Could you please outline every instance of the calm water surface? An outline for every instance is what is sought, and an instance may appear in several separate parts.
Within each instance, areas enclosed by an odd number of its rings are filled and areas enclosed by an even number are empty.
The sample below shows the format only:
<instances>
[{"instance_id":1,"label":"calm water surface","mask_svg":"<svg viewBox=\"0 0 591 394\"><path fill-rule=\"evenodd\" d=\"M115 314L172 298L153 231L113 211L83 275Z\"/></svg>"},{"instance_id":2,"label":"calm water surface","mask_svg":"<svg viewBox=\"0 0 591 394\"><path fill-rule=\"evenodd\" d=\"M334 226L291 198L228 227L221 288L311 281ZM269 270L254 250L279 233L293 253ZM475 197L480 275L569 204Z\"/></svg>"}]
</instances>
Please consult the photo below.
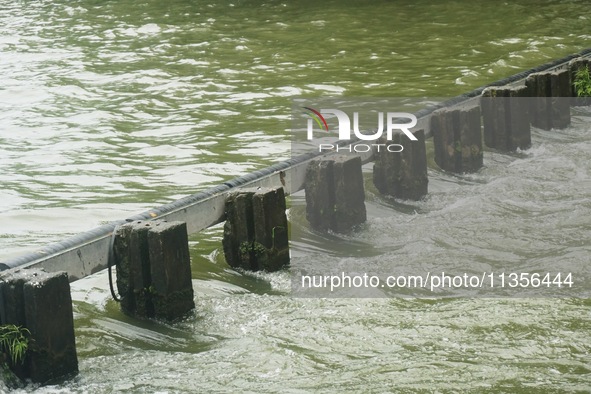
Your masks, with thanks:
<instances>
[{"instance_id":1,"label":"calm water surface","mask_svg":"<svg viewBox=\"0 0 591 394\"><path fill-rule=\"evenodd\" d=\"M0 261L116 219L120 219L217 184L222 181L289 158L290 101L294 96L451 97L541 63L591 47L591 9L586 1L220 1L14 1L0 1ZM586 299L492 299L425 300L388 298L356 299L299 299L290 297L290 273L262 274L239 273L229 269L220 253L221 230L214 227L190 239L197 308L195 317L175 325L135 321L122 315L109 297L104 273L72 284L80 376L62 385L21 390L48 393L175 392L459 392L522 393L591 391L591 303ZM512 155L485 153L486 167L477 174L457 178L442 173L431 163L429 198L411 205L378 197L368 181L368 224L350 237L351 251L338 251L334 238L310 232L305 221L302 195L291 198L292 252L295 261L351 258L363 261L406 259L485 264L518 264L531 269L565 263L580 267L589 265L591 229L590 110L581 109L569 130L533 133L534 148Z\"/></svg>"}]
</instances>

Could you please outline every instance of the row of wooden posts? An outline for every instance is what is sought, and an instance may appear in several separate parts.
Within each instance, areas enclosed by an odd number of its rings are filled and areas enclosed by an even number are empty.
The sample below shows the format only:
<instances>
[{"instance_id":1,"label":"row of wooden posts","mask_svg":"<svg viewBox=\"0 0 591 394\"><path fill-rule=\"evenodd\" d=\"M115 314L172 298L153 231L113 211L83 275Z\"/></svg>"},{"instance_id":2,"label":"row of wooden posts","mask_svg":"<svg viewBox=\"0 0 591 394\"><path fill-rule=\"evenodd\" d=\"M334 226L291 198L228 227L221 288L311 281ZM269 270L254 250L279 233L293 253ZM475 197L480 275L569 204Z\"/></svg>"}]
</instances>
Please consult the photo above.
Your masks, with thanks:
<instances>
[{"instance_id":1,"label":"row of wooden posts","mask_svg":"<svg viewBox=\"0 0 591 394\"><path fill-rule=\"evenodd\" d=\"M563 128L570 124L570 104L564 97L573 97L572 76L581 67L591 68L588 60L576 59L563 71L532 74L525 80L525 86L488 88L481 97L480 105L469 108L445 108L434 112L430 119L436 164L443 170L455 173L474 172L483 166L483 146L506 152L531 146L531 125L542 129ZM184 222L136 221L120 226L115 232L112 246L117 273L116 283L123 313L139 318L153 318L174 321L190 313L195 307L191 276L187 229ZM78 371L69 283L66 273L47 273L41 270L17 269L0 273L0 324L26 327L30 331L29 350L23 364L10 365L19 377L42 383L73 374ZM275 189L245 189L229 195L226 201L226 221L224 226L223 249L229 266L248 270L278 271L289 264L288 226L284 191L282 187ZM306 192L307 218L312 228L324 231L347 232L366 220L365 199L360 156L353 155L331 155L309 161L306 172ZM380 141L385 144L399 144L405 147L401 153L375 152L373 182L381 193L403 199L419 200L427 194L427 163L424 131L415 132L418 141L411 141L403 135L395 135L393 141Z\"/></svg>"}]
</instances>

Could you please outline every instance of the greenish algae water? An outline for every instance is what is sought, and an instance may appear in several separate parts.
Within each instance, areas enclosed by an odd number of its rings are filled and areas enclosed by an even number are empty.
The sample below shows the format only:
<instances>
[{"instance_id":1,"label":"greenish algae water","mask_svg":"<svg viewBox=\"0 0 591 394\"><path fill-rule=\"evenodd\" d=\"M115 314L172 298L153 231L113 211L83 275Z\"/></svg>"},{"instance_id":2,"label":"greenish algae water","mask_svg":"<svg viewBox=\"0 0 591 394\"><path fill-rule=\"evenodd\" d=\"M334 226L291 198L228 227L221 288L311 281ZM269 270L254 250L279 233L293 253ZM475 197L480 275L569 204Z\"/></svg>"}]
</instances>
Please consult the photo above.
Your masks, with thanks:
<instances>
[{"instance_id":1,"label":"greenish algae water","mask_svg":"<svg viewBox=\"0 0 591 394\"><path fill-rule=\"evenodd\" d=\"M122 218L217 184L222 181L289 158L291 98L295 96L440 97L457 95L479 86L591 46L591 10L585 1L218 1L0 1L0 244L3 260L109 221ZM27 386L17 392L63 393L326 392L464 392L493 393L591 392L591 319L589 299L479 299L433 300L386 298L354 299L298 299L290 296L290 273L253 274L231 271L221 257L221 230L215 227L191 238L192 264L197 307L195 317L174 325L135 321L122 315L109 296L104 273L72 284L80 373L76 379L50 387ZM476 175L455 178L430 167L430 195L425 201L410 204L382 199L368 186L369 223L350 238L351 250L339 251L333 238L308 231L300 195L291 199L292 252L294 261L357 258L360 265L373 259L422 258L453 264L513 263L532 268L570 263L589 265L591 203L589 110L580 110L569 130L533 133L533 149L513 155L485 153L486 167Z\"/></svg>"}]
</instances>

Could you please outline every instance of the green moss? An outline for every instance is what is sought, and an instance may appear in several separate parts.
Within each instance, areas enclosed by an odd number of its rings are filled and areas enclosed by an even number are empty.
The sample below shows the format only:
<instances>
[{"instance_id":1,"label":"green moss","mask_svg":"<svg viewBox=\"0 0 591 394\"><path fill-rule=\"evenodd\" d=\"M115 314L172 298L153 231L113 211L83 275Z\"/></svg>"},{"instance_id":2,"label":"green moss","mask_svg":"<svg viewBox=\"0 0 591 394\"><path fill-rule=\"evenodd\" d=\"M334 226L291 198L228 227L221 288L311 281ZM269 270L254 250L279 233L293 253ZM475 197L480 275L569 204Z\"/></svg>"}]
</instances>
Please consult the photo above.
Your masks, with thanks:
<instances>
[{"instance_id":1,"label":"green moss","mask_svg":"<svg viewBox=\"0 0 591 394\"><path fill-rule=\"evenodd\" d=\"M245 241L240 244L239 249L240 259L243 261L248 261L250 256L251 248L251 243Z\"/></svg>"},{"instance_id":2,"label":"green moss","mask_svg":"<svg viewBox=\"0 0 591 394\"><path fill-rule=\"evenodd\" d=\"M6 362L2 362L0 365L0 372L1 378L4 383L7 387L11 389L22 388L23 384L22 382L10 368Z\"/></svg>"},{"instance_id":3,"label":"green moss","mask_svg":"<svg viewBox=\"0 0 591 394\"><path fill-rule=\"evenodd\" d=\"M249 243L251 242L243 242L240 244L239 251L241 255L246 256L250 255L252 253L256 257L263 255L267 253L267 248L266 248L261 244L255 241L256 242Z\"/></svg>"},{"instance_id":4,"label":"green moss","mask_svg":"<svg viewBox=\"0 0 591 394\"><path fill-rule=\"evenodd\" d=\"M156 290L155 290L154 286L150 285L149 287L146 287L141 290L141 294L144 295L152 295L156 294Z\"/></svg>"},{"instance_id":5,"label":"green moss","mask_svg":"<svg viewBox=\"0 0 591 394\"><path fill-rule=\"evenodd\" d=\"M253 242L252 250L257 257L263 255L267 253L267 249L261 244L257 242Z\"/></svg>"},{"instance_id":6,"label":"green moss","mask_svg":"<svg viewBox=\"0 0 591 394\"><path fill-rule=\"evenodd\" d=\"M171 293L167 296L164 296L155 294L152 299L156 316L161 318L164 317L170 321L176 321L185 317L195 307L193 299L194 295L192 288L189 288Z\"/></svg>"}]
</instances>

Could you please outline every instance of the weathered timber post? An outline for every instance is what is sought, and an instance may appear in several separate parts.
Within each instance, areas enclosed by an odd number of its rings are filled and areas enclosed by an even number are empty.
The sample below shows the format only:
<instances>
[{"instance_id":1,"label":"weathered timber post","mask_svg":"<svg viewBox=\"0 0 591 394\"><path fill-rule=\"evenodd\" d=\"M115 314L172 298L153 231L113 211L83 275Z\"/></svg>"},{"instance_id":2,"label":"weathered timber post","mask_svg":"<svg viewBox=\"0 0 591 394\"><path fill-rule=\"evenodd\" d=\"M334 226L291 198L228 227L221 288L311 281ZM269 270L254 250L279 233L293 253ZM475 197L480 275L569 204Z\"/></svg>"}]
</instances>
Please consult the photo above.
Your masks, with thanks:
<instances>
[{"instance_id":1,"label":"weathered timber post","mask_svg":"<svg viewBox=\"0 0 591 394\"><path fill-rule=\"evenodd\" d=\"M484 138L485 145L492 148L504 151L513 151L517 149L528 149L531 145L531 130L529 116L529 98L526 97L529 91L528 87L522 86L520 87L491 87L486 89L483 93L481 99L481 106L483 122Z\"/></svg>"},{"instance_id":2,"label":"weathered timber post","mask_svg":"<svg viewBox=\"0 0 591 394\"><path fill-rule=\"evenodd\" d=\"M124 313L135 317L164 319L172 321L184 316L195 307L193 295L187 231L185 222L144 221L136 221L117 228L113 245L117 274L117 286L121 299L121 307Z\"/></svg>"},{"instance_id":3,"label":"weathered timber post","mask_svg":"<svg viewBox=\"0 0 591 394\"><path fill-rule=\"evenodd\" d=\"M113 242L113 250L115 258L116 272L117 280L116 281L119 294L122 311L128 315L142 317L153 317L153 309L148 300L148 290L151 282L150 273L150 265L148 253L147 234L150 226L150 222L137 221L119 227L116 231L115 238Z\"/></svg>"},{"instance_id":4,"label":"weathered timber post","mask_svg":"<svg viewBox=\"0 0 591 394\"><path fill-rule=\"evenodd\" d=\"M244 189L229 195L226 201L226 221L224 227L223 247L226 260L231 267L242 268L253 271L264 270L270 272L277 271L288 265L290 260L289 253L288 222L287 223L285 196L283 187L275 188Z\"/></svg>"},{"instance_id":5,"label":"weathered timber post","mask_svg":"<svg viewBox=\"0 0 591 394\"><path fill-rule=\"evenodd\" d=\"M394 134L391 142L384 138L380 138L377 143L381 145L379 151L374 151L375 163L373 169L373 181L375 186L382 194L389 195L402 199L419 200L427 194L428 188L427 165L424 130L421 129L413 133L418 140L414 141L399 133ZM388 146L403 146L403 150L399 152L395 149L391 152L388 148Z\"/></svg>"},{"instance_id":6,"label":"weathered timber post","mask_svg":"<svg viewBox=\"0 0 591 394\"><path fill-rule=\"evenodd\" d=\"M570 78L572 86L571 95L574 98L570 101L572 106L587 106L591 105L591 97L578 97L576 89L574 85L576 78L577 73L580 70L586 69L591 73L591 60L587 58L583 58L579 57L570 61L568 67L570 74Z\"/></svg>"},{"instance_id":7,"label":"weathered timber post","mask_svg":"<svg viewBox=\"0 0 591 394\"><path fill-rule=\"evenodd\" d=\"M536 73L528 76L525 83L529 90L529 95L531 96L530 115L530 121L533 126L545 130L550 130L553 128L566 128L570 123L570 104L572 93L572 88L570 78L570 71L566 69L560 71L548 73Z\"/></svg>"},{"instance_id":8,"label":"weathered timber post","mask_svg":"<svg viewBox=\"0 0 591 394\"><path fill-rule=\"evenodd\" d=\"M29 330L30 334L27 351L23 363L11 366L16 374L22 379L30 379L34 382L41 383L50 383L73 375L78 372L78 363L76 350L70 289L67 273L63 272L49 273L37 269L7 270L0 278L0 323L21 326Z\"/></svg>"},{"instance_id":9,"label":"weathered timber post","mask_svg":"<svg viewBox=\"0 0 591 394\"><path fill-rule=\"evenodd\" d=\"M307 165L305 180L305 189L307 218L312 228L323 231L330 230L341 233L349 232L353 227L366 221L365 199L361 157L354 155L333 155L313 160Z\"/></svg>"},{"instance_id":10,"label":"weathered timber post","mask_svg":"<svg viewBox=\"0 0 591 394\"><path fill-rule=\"evenodd\" d=\"M483 164L482 139L480 112L480 107L474 107L469 109L459 109L453 110L443 109L433 112L431 119L431 128L434 139L435 161L442 170L458 173L467 172L474 172L481 168Z\"/></svg>"},{"instance_id":11,"label":"weathered timber post","mask_svg":"<svg viewBox=\"0 0 591 394\"><path fill-rule=\"evenodd\" d=\"M530 121L533 126L545 130L550 130L552 127L552 121L550 115L550 101L549 97L551 96L550 85L550 77L549 73L536 73L528 76L525 83L529 90L529 95L531 96L530 113Z\"/></svg>"},{"instance_id":12,"label":"weathered timber post","mask_svg":"<svg viewBox=\"0 0 591 394\"><path fill-rule=\"evenodd\" d=\"M552 125L554 128L563 129L569 126L571 122L570 108L571 100L572 88L569 69L551 73L550 81L552 98L551 96L551 107Z\"/></svg>"},{"instance_id":13,"label":"weathered timber post","mask_svg":"<svg viewBox=\"0 0 591 394\"><path fill-rule=\"evenodd\" d=\"M183 316L195 308L191 274L190 257L186 222L156 222L148 233L148 239L151 281L150 290L152 303L155 317L173 320Z\"/></svg>"}]
</instances>

